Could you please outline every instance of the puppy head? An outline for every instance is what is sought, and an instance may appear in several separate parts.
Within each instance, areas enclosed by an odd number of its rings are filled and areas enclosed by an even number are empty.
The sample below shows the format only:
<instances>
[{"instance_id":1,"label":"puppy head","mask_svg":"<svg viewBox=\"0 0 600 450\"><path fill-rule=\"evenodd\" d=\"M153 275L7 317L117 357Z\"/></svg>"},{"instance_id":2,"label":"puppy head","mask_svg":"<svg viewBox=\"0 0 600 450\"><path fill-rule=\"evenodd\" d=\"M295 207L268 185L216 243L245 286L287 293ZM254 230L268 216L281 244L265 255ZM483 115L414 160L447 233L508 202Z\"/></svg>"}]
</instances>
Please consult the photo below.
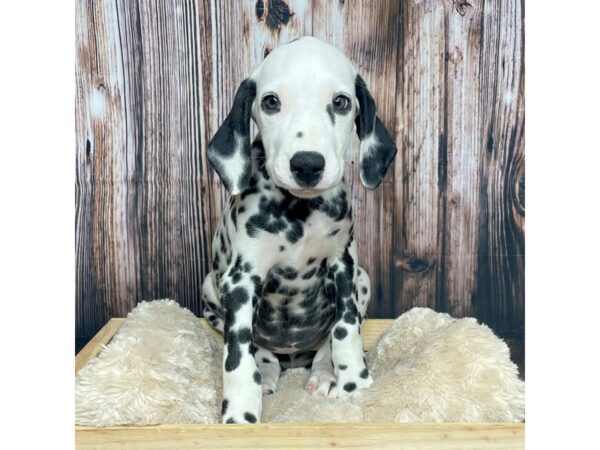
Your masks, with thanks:
<instances>
[{"instance_id":1,"label":"puppy head","mask_svg":"<svg viewBox=\"0 0 600 450\"><path fill-rule=\"evenodd\" d=\"M352 129L354 123L361 143L360 156L361 180L366 187L373 189L379 185L396 153L394 142L377 116L375 104L363 80L346 57L335 48L314 38L304 37L275 49L239 87L231 111L209 144L207 157L231 194L238 194L248 186L250 171L250 150L249 121L251 117L257 124L266 154L266 170L277 185L300 197L313 197L339 184L343 176L345 151L349 148Z\"/></svg>"}]
</instances>

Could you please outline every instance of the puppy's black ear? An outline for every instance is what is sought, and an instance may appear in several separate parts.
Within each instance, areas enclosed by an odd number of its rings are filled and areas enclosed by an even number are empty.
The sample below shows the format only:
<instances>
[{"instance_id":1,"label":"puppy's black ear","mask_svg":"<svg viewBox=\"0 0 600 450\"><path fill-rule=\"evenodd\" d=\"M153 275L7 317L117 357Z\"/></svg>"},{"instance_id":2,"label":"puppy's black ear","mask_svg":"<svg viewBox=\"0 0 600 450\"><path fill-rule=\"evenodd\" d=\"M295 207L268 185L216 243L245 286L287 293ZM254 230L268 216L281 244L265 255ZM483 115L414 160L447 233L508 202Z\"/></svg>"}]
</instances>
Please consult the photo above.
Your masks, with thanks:
<instances>
[{"instance_id":1,"label":"puppy's black ear","mask_svg":"<svg viewBox=\"0 0 600 450\"><path fill-rule=\"evenodd\" d=\"M394 141L377 115L375 103L361 76L357 74L355 84L355 91L359 104L359 113L355 120L358 136L361 142L360 147L360 173L362 182L368 189L375 189L381 182L397 151Z\"/></svg>"},{"instance_id":2,"label":"puppy's black ear","mask_svg":"<svg viewBox=\"0 0 600 450\"><path fill-rule=\"evenodd\" d=\"M241 193L248 187L251 173L250 144L250 127L251 107L256 95L256 85L254 81L246 79L240 85L236 93L233 105L228 115L208 145L208 158L211 165L218 174L227 190L233 195Z\"/></svg>"}]
</instances>

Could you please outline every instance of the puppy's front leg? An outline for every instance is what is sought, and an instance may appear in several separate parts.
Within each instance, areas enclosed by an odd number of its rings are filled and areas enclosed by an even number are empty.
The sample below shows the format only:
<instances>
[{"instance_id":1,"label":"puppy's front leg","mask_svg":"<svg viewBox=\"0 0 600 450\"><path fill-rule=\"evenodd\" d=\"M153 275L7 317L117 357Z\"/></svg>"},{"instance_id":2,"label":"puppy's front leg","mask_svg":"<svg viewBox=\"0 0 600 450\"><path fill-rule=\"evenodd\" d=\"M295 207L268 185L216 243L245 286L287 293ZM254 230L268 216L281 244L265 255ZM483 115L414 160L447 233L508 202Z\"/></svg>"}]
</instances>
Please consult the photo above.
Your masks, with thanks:
<instances>
[{"instance_id":1,"label":"puppy's front leg","mask_svg":"<svg viewBox=\"0 0 600 450\"><path fill-rule=\"evenodd\" d=\"M244 261L238 256L222 278L220 284L221 300L225 313L224 335L225 345L223 356L223 386L222 419L223 423L255 423L260 421L262 401L261 382L261 377L256 365L254 355L254 347L252 323L258 295L260 295L262 282L260 277L252 272L252 262Z\"/></svg>"},{"instance_id":2,"label":"puppy's front leg","mask_svg":"<svg viewBox=\"0 0 600 450\"><path fill-rule=\"evenodd\" d=\"M356 283L357 279L356 248L355 242L351 240L346 247L342 256L331 262L329 268L330 274L333 278L336 306L336 319L332 331L332 361L337 382L330 395L339 398L347 397L361 388L370 386L373 381L366 365L364 354L362 337L360 331L364 317L362 317L358 303Z\"/></svg>"}]
</instances>

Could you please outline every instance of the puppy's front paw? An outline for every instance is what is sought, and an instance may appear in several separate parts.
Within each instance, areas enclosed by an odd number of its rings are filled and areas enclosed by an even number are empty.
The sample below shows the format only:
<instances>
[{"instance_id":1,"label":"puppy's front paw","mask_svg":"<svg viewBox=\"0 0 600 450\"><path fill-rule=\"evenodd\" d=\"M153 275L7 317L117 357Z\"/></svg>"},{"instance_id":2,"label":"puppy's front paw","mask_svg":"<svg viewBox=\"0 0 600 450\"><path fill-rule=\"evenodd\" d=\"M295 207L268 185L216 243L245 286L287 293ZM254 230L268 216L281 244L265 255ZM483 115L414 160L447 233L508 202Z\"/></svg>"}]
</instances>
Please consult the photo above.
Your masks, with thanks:
<instances>
[{"instance_id":1,"label":"puppy's front paw","mask_svg":"<svg viewBox=\"0 0 600 450\"><path fill-rule=\"evenodd\" d=\"M361 389L369 387L374 382L367 368L363 367L356 370L351 370L351 368L341 365L337 371L337 381L335 386L330 393L330 397L342 399L351 397Z\"/></svg>"},{"instance_id":2,"label":"puppy's front paw","mask_svg":"<svg viewBox=\"0 0 600 450\"><path fill-rule=\"evenodd\" d=\"M231 405L228 399L224 399L222 402L221 414L222 412L222 423L228 424L233 423L255 423L260 422L260 414L255 407L250 410L243 407L240 404L236 405Z\"/></svg>"},{"instance_id":3,"label":"puppy's front paw","mask_svg":"<svg viewBox=\"0 0 600 450\"><path fill-rule=\"evenodd\" d=\"M237 417L237 418L232 416L230 417L223 417L223 422L221 422L226 424L239 423L257 423L257 419L255 415L251 413L247 412L248 413L245 413L243 417Z\"/></svg>"}]
</instances>

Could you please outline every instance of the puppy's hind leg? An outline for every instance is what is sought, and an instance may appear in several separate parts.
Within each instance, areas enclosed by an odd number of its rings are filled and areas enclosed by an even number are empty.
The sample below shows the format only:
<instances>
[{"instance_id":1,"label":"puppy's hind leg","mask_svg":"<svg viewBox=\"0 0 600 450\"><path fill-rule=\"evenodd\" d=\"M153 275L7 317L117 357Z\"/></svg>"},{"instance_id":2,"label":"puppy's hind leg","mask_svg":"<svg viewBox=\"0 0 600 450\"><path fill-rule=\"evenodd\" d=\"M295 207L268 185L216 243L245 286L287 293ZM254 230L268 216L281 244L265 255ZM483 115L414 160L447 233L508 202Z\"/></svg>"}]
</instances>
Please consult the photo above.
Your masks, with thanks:
<instances>
[{"instance_id":1,"label":"puppy's hind leg","mask_svg":"<svg viewBox=\"0 0 600 450\"><path fill-rule=\"evenodd\" d=\"M356 283L358 299L357 308L361 318L361 323L366 317L366 313L368 305L370 300L371 294L371 285L369 276L363 268L359 266L357 269L357 281Z\"/></svg>"},{"instance_id":2,"label":"puppy's hind leg","mask_svg":"<svg viewBox=\"0 0 600 450\"><path fill-rule=\"evenodd\" d=\"M274 394L280 376L281 368L278 358L270 351L256 345L255 359L260 375L263 395Z\"/></svg>"},{"instance_id":3,"label":"puppy's hind leg","mask_svg":"<svg viewBox=\"0 0 600 450\"><path fill-rule=\"evenodd\" d=\"M224 323L222 315L219 296L214 278L214 272L210 272L206 277L202 285L203 315L206 320L216 329L222 333L224 332Z\"/></svg>"},{"instance_id":4,"label":"puppy's hind leg","mask_svg":"<svg viewBox=\"0 0 600 450\"><path fill-rule=\"evenodd\" d=\"M331 335L320 346L313 360L311 369L311 373L305 388L310 394L327 397L331 388L335 387L336 384L331 356Z\"/></svg>"}]
</instances>

